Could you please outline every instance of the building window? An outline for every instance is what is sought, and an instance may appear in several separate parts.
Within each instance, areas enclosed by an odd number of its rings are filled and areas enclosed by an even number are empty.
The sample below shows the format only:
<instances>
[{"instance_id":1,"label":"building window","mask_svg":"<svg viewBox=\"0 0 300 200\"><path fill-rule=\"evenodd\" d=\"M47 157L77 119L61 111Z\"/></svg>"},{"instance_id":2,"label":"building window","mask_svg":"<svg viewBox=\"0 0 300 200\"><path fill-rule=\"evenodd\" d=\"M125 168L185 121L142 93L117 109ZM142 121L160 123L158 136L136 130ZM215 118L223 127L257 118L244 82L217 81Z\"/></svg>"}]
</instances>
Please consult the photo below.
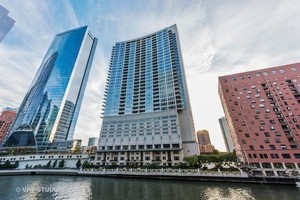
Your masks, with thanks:
<instances>
[{"instance_id":1,"label":"building window","mask_svg":"<svg viewBox=\"0 0 300 200\"><path fill-rule=\"evenodd\" d=\"M259 105L260 108L264 108L265 107L264 104L259 104Z\"/></svg>"},{"instance_id":2,"label":"building window","mask_svg":"<svg viewBox=\"0 0 300 200\"><path fill-rule=\"evenodd\" d=\"M271 158L275 159L273 158L278 159L279 159L279 155L275 153L276 154L270 154Z\"/></svg>"},{"instance_id":3,"label":"building window","mask_svg":"<svg viewBox=\"0 0 300 200\"><path fill-rule=\"evenodd\" d=\"M264 132L265 136L266 137L270 137L270 133L268 132Z\"/></svg>"},{"instance_id":4,"label":"building window","mask_svg":"<svg viewBox=\"0 0 300 200\"><path fill-rule=\"evenodd\" d=\"M282 157L285 159L287 159L291 158L290 155L291 154L282 154Z\"/></svg>"},{"instance_id":5,"label":"building window","mask_svg":"<svg viewBox=\"0 0 300 200\"><path fill-rule=\"evenodd\" d=\"M291 71L296 71L298 70L294 67L290 68L293 70Z\"/></svg>"},{"instance_id":6,"label":"building window","mask_svg":"<svg viewBox=\"0 0 300 200\"><path fill-rule=\"evenodd\" d=\"M295 169L295 165L292 163L285 163L286 168L289 169Z\"/></svg>"},{"instance_id":7,"label":"building window","mask_svg":"<svg viewBox=\"0 0 300 200\"><path fill-rule=\"evenodd\" d=\"M283 169L284 168L282 164L283 163L273 163L274 168L279 169Z\"/></svg>"},{"instance_id":8,"label":"building window","mask_svg":"<svg viewBox=\"0 0 300 200\"><path fill-rule=\"evenodd\" d=\"M294 154L294 155L296 159L300 159L300 154Z\"/></svg>"},{"instance_id":9,"label":"building window","mask_svg":"<svg viewBox=\"0 0 300 200\"><path fill-rule=\"evenodd\" d=\"M280 73L284 73L285 71L282 69L280 69Z\"/></svg>"},{"instance_id":10,"label":"building window","mask_svg":"<svg viewBox=\"0 0 300 200\"><path fill-rule=\"evenodd\" d=\"M265 168L272 168L270 163L262 163L262 167ZM263 154L263 156L265 155L267 154ZM260 153L260 155L261 155L261 154Z\"/></svg>"},{"instance_id":11,"label":"building window","mask_svg":"<svg viewBox=\"0 0 300 200\"><path fill-rule=\"evenodd\" d=\"M275 145L270 145L270 149L272 150L276 150L276 149Z\"/></svg>"},{"instance_id":12,"label":"building window","mask_svg":"<svg viewBox=\"0 0 300 200\"><path fill-rule=\"evenodd\" d=\"M282 144L281 147L281 149L286 149L287 148L286 145Z\"/></svg>"},{"instance_id":13,"label":"building window","mask_svg":"<svg viewBox=\"0 0 300 200\"><path fill-rule=\"evenodd\" d=\"M268 138L265 138L264 141L266 143L270 143Z\"/></svg>"}]
</instances>

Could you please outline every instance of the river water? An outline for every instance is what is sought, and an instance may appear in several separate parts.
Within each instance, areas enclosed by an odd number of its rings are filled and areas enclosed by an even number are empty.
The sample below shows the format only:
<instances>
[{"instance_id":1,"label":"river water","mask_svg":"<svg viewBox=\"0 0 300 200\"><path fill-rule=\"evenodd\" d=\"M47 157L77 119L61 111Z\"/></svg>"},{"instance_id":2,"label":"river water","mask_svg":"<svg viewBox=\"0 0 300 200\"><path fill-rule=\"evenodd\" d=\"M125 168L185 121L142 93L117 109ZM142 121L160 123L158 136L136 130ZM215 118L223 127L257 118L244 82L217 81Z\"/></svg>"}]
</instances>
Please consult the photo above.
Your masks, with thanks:
<instances>
[{"instance_id":1,"label":"river water","mask_svg":"<svg viewBox=\"0 0 300 200\"><path fill-rule=\"evenodd\" d=\"M47 199L51 199L64 200L68 199L77 200L85 199L114 200L122 199L139 200L196 200L218 200L222 199L233 200L293 200L300 199L300 189L294 186L282 185L268 185L236 183L212 182L184 181L159 180L147 179L110 178L96 177L63 176L37 175L31 176L26 175L22 176L0 176L0 200L8 199L11 200L20 199L24 200Z\"/></svg>"}]
</instances>

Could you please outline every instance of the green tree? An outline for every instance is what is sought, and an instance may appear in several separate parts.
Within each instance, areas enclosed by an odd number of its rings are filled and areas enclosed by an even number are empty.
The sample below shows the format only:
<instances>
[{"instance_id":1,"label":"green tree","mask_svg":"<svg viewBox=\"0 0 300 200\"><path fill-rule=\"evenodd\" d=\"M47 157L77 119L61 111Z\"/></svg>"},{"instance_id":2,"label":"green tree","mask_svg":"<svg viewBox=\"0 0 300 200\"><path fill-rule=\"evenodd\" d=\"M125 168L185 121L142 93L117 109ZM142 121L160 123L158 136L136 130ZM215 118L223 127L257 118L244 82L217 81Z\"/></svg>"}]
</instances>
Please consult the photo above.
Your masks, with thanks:
<instances>
[{"instance_id":1,"label":"green tree","mask_svg":"<svg viewBox=\"0 0 300 200\"><path fill-rule=\"evenodd\" d=\"M89 164L87 160L85 160L82 165L82 168L89 168Z\"/></svg>"},{"instance_id":2,"label":"green tree","mask_svg":"<svg viewBox=\"0 0 300 200\"><path fill-rule=\"evenodd\" d=\"M52 166L54 168L55 168L57 164L57 160L55 160Z\"/></svg>"},{"instance_id":3,"label":"green tree","mask_svg":"<svg viewBox=\"0 0 300 200\"><path fill-rule=\"evenodd\" d=\"M81 164L81 160L79 158L76 164L76 167L79 168L80 168Z\"/></svg>"},{"instance_id":4,"label":"green tree","mask_svg":"<svg viewBox=\"0 0 300 200\"><path fill-rule=\"evenodd\" d=\"M76 154L81 153L81 147L76 147L74 151L74 153L78 153Z\"/></svg>"},{"instance_id":5,"label":"green tree","mask_svg":"<svg viewBox=\"0 0 300 200\"><path fill-rule=\"evenodd\" d=\"M6 160L3 166L5 167L3 168L8 168L12 165L11 164L9 160Z\"/></svg>"},{"instance_id":6,"label":"green tree","mask_svg":"<svg viewBox=\"0 0 300 200\"><path fill-rule=\"evenodd\" d=\"M63 158L59 163L58 166L59 168L63 168L64 166L64 162L65 162Z\"/></svg>"},{"instance_id":7,"label":"green tree","mask_svg":"<svg viewBox=\"0 0 300 200\"><path fill-rule=\"evenodd\" d=\"M48 160L50 161L46 164L46 168L50 168L51 164L51 160Z\"/></svg>"},{"instance_id":8,"label":"green tree","mask_svg":"<svg viewBox=\"0 0 300 200\"><path fill-rule=\"evenodd\" d=\"M224 163L235 163L237 162L237 158L235 154L236 153L226 153L217 151L216 150L214 154L206 154L196 155L184 158L184 160L188 165L189 166L194 168L203 166L203 164L215 164L214 169L220 169Z\"/></svg>"},{"instance_id":9,"label":"green tree","mask_svg":"<svg viewBox=\"0 0 300 200\"><path fill-rule=\"evenodd\" d=\"M19 161L16 161L13 165L12 167L14 168L18 168L19 166Z\"/></svg>"},{"instance_id":10,"label":"green tree","mask_svg":"<svg viewBox=\"0 0 300 200\"><path fill-rule=\"evenodd\" d=\"M213 154L218 155L220 152L216 149L214 149L213 152Z\"/></svg>"},{"instance_id":11,"label":"green tree","mask_svg":"<svg viewBox=\"0 0 300 200\"><path fill-rule=\"evenodd\" d=\"M186 157L185 156L184 160L189 166L194 168L199 166L198 157L197 155L192 155L194 156Z\"/></svg>"}]
</instances>

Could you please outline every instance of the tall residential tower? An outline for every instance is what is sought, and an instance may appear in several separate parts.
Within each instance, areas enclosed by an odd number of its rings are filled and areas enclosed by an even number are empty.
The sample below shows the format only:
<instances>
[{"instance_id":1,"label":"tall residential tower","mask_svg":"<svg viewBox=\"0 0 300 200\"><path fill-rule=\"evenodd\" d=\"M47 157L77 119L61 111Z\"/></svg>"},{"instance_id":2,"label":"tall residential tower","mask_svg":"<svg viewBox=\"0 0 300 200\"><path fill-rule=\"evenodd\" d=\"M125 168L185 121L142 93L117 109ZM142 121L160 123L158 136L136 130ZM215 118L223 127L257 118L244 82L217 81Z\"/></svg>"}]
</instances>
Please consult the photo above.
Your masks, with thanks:
<instances>
[{"instance_id":1,"label":"tall residential tower","mask_svg":"<svg viewBox=\"0 0 300 200\"><path fill-rule=\"evenodd\" d=\"M47 147L50 142L58 141L72 140L74 131L83 97L90 71L92 62L96 47L97 39L89 31L87 26L64 32L56 35L25 97L18 111L17 116L13 125L10 136L3 147L18 146L26 146L26 139L32 141L32 135L34 135L35 142L39 148Z\"/></svg>"},{"instance_id":2,"label":"tall residential tower","mask_svg":"<svg viewBox=\"0 0 300 200\"><path fill-rule=\"evenodd\" d=\"M98 160L98 164L117 164L124 165L132 164L141 165L153 163L164 165L174 165L182 161L184 156L189 156L200 153L196 140L188 92L176 25L173 25L157 32L138 38L121 42L117 42L113 48L112 53L106 89L104 113L102 126L99 141Z\"/></svg>"}]
</instances>

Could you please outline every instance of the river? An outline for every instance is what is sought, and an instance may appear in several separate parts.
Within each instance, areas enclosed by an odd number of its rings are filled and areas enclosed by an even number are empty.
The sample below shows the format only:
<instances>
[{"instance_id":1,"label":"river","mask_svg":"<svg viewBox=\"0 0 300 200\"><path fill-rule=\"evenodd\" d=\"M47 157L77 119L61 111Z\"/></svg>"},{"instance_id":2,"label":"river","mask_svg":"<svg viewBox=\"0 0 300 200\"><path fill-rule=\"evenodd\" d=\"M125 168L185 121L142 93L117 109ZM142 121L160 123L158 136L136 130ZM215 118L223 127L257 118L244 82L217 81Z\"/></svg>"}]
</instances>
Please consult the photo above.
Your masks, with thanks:
<instances>
[{"instance_id":1,"label":"river","mask_svg":"<svg viewBox=\"0 0 300 200\"><path fill-rule=\"evenodd\" d=\"M22 176L0 176L0 200L6 199L11 200L20 199L24 200L47 199L68 200L66 199L79 200L83 199L116 200L120 199L141 200L199 200L219 200L223 199L234 200L289 200L300 199L300 189L294 186L282 185L266 185L254 184L214 182L181 181L142 179L114 178L93 177L71 176L65 176L35 175L33 176L26 175Z\"/></svg>"}]
</instances>

